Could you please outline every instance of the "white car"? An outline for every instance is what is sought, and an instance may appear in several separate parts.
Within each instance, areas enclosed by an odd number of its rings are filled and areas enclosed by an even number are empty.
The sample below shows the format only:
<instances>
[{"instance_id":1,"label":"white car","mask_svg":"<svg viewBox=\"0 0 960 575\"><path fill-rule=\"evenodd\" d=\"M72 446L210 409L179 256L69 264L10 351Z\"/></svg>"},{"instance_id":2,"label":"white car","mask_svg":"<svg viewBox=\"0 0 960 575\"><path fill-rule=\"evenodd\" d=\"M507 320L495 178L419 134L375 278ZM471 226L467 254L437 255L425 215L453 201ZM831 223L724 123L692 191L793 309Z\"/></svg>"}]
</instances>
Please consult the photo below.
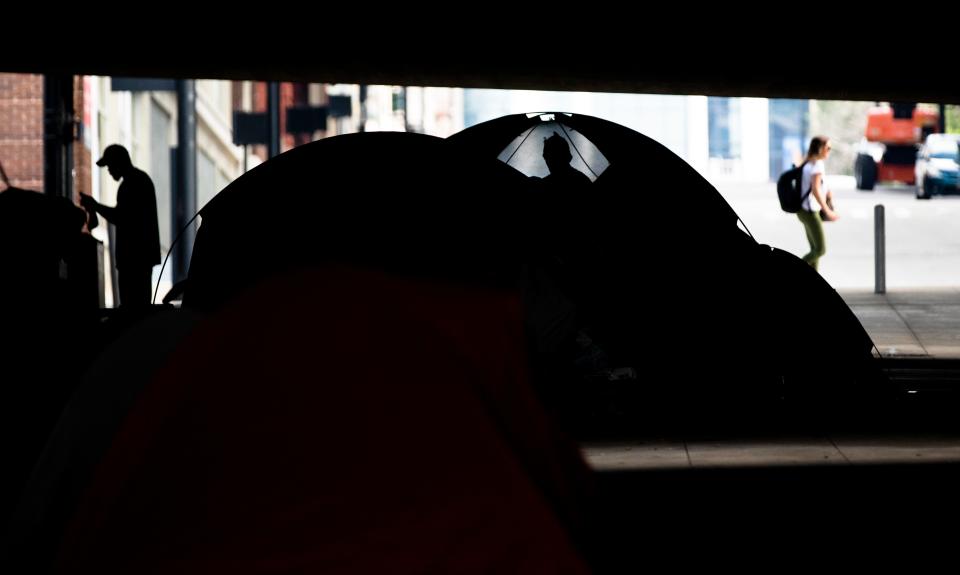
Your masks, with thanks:
<instances>
[{"instance_id":1,"label":"white car","mask_svg":"<svg viewBox=\"0 0 960 575\"><path fill-rule=\"evenodd\" d=\"M930 134L926 139L918 153L915 166L916 180L916 198L921 199L928 199L934 195L960 192L960 142L960 134Z\"/></svg>"}]
</instances>

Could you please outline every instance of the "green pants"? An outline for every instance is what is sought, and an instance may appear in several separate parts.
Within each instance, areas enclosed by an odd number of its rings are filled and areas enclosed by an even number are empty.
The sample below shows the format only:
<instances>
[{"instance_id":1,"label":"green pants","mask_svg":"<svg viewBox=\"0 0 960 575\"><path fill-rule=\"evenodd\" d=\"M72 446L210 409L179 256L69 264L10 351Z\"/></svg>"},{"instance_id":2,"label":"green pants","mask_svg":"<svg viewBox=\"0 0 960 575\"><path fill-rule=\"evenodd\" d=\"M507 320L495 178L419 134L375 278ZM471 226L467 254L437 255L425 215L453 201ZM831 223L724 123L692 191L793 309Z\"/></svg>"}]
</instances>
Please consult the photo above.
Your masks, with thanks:
<instances>
[{"instance_id":1,"label":"green pants","mask_svg":"<svg viewBox=\"0 0 960 575\"><path fill-rule=\"evenodd\" d=\"M819 212L810 212L802 209L796 214L803 225L810 245L810 251L801 258L815 269L818 269L818 264L819 260L826 252L825 239L822 221Z\"/></svg>"}]
</instances>

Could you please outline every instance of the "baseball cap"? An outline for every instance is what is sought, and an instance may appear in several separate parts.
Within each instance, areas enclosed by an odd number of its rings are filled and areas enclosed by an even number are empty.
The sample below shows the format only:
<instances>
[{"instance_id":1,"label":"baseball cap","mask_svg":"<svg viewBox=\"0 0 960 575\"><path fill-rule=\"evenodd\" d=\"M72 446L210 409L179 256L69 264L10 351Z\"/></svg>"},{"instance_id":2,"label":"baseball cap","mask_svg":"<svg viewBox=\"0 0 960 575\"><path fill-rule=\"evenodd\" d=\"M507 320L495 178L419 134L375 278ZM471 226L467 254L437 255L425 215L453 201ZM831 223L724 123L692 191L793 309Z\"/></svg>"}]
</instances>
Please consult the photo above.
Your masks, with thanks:
<instances>
[{"instance_id":1,"label":"baseball cap","mask_svg":"<svg viewBox=\"0 0 960 575\"><path fill-rule=\"evenodd\" d=\"M130 159L128 151L123 146L116 144L111 144L105 148L102 157L95 163L100 167L112 165L119 163L130 163Z\"/></svg>"}]
</instances>

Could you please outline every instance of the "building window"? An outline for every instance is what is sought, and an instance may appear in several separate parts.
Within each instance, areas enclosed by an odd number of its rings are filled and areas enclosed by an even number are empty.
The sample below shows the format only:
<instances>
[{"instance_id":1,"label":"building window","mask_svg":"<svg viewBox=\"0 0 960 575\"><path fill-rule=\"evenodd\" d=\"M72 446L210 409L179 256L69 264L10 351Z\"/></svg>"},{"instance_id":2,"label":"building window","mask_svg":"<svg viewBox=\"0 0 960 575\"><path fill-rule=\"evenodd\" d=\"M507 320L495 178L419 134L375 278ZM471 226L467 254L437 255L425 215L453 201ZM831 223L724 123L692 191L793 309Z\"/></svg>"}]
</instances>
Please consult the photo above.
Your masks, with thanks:
<instances>
[{"instance_id":1,"label":"building window","mask_svg":"<svg viewBox=\"0 0 960 575\"><path fill-rule=\"evenodd\" d=\"M769 104L769 166L771 179L776 179L781 173L800 161L804 154L805 135L808 130L808 114L809 104L808 100L779 99L770 99Z\"/></svg>"},{"instance_id":2,"label":"building window","mask_svg":"<svg viewBox=\"0 0 960 575\"><path fill-rule=\"evenodd\" d=\"M741 125L740 98L730 98L708 97L708 106L709 154L711 158L734 159L741 158Z\"/></svg>"}]
</instances>

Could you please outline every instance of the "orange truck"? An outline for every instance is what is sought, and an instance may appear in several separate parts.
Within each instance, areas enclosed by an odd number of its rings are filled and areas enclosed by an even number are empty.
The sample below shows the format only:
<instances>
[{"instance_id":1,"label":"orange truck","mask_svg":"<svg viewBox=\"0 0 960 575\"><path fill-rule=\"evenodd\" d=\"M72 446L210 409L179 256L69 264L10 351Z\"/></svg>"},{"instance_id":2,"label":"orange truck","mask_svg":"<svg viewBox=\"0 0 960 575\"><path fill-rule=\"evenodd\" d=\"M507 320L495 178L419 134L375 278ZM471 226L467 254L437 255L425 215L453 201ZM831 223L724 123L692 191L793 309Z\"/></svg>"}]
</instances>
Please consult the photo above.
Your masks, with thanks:
<instances>
[{"instance_id":1,"label":"orange truck","mask_svg":"<svg viewBox=\"0 0 960 575\"><path fill-rule=\"evenodd\" d=\"M918 106L914 103L892 103L871 108L868 113L865 136L858 147L854 170L857 188L861 190L872 190L878 182L899 182L909 185L915 185L915 165L918 147L928 135L938 131L939 115L937 110Z\"/></svg>"}]
</instances>

